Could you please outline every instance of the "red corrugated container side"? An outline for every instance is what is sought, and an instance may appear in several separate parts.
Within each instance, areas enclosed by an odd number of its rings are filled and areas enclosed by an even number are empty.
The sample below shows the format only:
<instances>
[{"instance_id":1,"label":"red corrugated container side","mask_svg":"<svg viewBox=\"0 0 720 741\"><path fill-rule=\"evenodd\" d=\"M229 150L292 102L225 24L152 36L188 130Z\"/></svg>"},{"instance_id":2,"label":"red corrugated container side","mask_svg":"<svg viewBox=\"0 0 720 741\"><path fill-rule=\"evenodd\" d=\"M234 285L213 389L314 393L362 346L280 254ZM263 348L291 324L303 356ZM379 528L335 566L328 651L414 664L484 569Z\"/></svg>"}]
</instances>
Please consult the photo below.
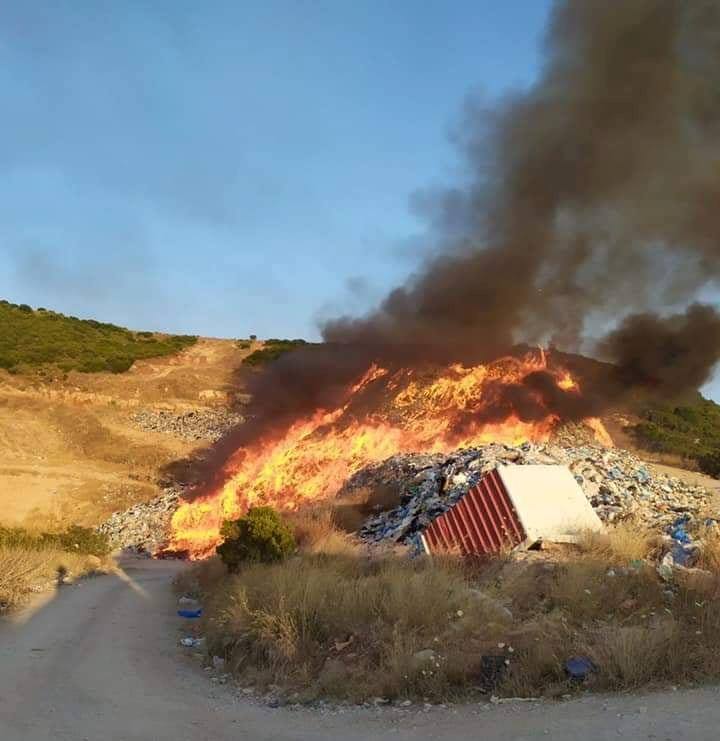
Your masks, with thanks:
<instances>
[{"instance_id":1,"label":"red corrugated container side","mask_svg":"<svg viewBox=\"0 0 720 741\"><path fill-rule=\"evenodd\" d=\"M457 551L466 556L496 553L507 547L511 548L523 542L526 538L526 534L497 470L489 473L451 508L434 520L422 533L425 547L430 553Z\"/></svg>"}]
</instances>

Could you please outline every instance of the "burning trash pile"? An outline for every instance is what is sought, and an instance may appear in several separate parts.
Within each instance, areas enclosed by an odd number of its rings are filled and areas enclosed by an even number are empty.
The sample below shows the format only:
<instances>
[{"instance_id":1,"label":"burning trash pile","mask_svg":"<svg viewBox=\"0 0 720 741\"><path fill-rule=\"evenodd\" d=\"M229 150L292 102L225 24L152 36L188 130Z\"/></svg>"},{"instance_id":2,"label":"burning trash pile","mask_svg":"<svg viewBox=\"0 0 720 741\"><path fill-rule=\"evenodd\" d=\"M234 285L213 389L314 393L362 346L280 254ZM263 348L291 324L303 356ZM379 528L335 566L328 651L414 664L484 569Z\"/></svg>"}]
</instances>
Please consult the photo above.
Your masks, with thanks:
<instances>
[{"instance_id":1,"label":"burning trash pile","mask_svg":"<svg viewBox=\"0 0 720 741\"><path fill-rule=\"evenodd\" d=\"M288 424L257 428L261 415L249 422L247 437L230 452L212 482L190 500L182 503L173 517L170 550L201 559L215 551L223 521L242 515L251 505L262 504L292 510L316 501L332 499L353 474L396 456L435 455L438 462L454 450L499 442L517 445L529 440L536 442L549 441L565 423L576 422L597 442L612 444L601 422L590 413L592 407L581 392L581 385L554 353L538 349L473 366L454 365L413 368L372 364L346 384L336 384L332 401L300 414L294 411ZM277 392L267 388L261 398L272 401ZM274 421L274 415L267 413L263 419Z\"/></svg>"},{"instance_id":2,"label":"burning trash pile","mask_svg":"<svg viewBox=\"0 0 720 741\"><path fill-rule=\"evenodd\" d=\"M112 547L132 549L138 552L153 554L159 551L166 543L169 535L171 518L179 505L182 492L176 488L166 488L162 494L145 503L137 504L124 511L114 513L97 528L99 532L107 536Z\"/></svg>"},{"instance_id":3,"label":"burning trash pile","mask_svg":"<svg viewBox=\"0 0 720 741\"><path fill-rule=\"evenodd\" d=\"M708 493L701 487L689 485L674 477L653 474L633 453L615 448L610 449L593 446L563 447L553 444L526 444L518 446L496 444L460 450L448 455L396 455L381 463L361 470L347 481L338 496L346 496L358 488L398 487L400 505L394 509L370 517L360 529L361 538L372 543L387 541L405 543L419 549L419 534L436 518L457 503L484 475L502 465L567 465L599 518L606 523L631 519L658 532L669 530L680 515L689 518L698 516L708 503Z\"/></svg>"}]
</instances>

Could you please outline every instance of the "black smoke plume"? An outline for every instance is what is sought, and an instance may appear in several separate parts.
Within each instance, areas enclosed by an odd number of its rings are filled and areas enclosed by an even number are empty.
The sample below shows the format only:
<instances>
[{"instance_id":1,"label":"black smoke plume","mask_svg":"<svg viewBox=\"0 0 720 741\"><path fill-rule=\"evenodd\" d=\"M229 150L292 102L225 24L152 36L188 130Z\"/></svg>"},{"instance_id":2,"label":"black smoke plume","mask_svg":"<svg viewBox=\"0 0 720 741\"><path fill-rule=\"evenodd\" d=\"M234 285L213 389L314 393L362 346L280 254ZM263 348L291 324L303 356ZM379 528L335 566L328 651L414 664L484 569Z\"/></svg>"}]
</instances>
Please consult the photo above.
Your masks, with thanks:
<instances>
[{"instance_id":1,"label":"black smoke plume","mask_svg":"<svg viewBox=\"0 0 720 741\"><path fill-rule=\"evenodd\" d=\"M530 421L553 409L566 420L597 414L636 384L673 396L702 385L720 357L720 315L713 307L694 303L702 290L716 288L720 273L720 2L715 0L557 0L546 35L544 63L536 84L488 109L470 105L462 125L461 139L470 175L468 182L424 200L430 219L429 241L440 246L411 279L391 292L376 310L361 318L340 317L322 327L326 345L294 351L251 379L254 423L240 428L215 449L211 468L235 450L320 407L333 408L349 386L376 360L389 368L424 363L477 362L496 358L520 343L552 345L567 351L595 350L619 365L619 374L583 389L582 397L561 392L547 373L532 373L519 385L498 384L490 390L484 421L504 419L511 410Z\"/></svg>"},{"instance_id":2,"label":"black smoke plume","mask_svg":"<svg viewBox=\"0 0 720 741\"><path fill-rule=\"evenodd\" d=\"M703 383L720 356L717 312L709 306L691 308L683 321L662 319L666 307L684 307L720 276L720 4L715 0L564 0L555 4L546 38L544 66L536 84L488 111L468 110L462 134L471 177L468 183L430 198L433 236L442 247L407 284L392 291L375 311L364 317L332 320L322 328L326 341L366 348L371 355L466 362L490 358L519 342L553 344L569 351L599 347L626 368L629 381L652 382L676 391ZM597 346L599 329L620 321L621 326Z\"/></svg>"}]
</instances>

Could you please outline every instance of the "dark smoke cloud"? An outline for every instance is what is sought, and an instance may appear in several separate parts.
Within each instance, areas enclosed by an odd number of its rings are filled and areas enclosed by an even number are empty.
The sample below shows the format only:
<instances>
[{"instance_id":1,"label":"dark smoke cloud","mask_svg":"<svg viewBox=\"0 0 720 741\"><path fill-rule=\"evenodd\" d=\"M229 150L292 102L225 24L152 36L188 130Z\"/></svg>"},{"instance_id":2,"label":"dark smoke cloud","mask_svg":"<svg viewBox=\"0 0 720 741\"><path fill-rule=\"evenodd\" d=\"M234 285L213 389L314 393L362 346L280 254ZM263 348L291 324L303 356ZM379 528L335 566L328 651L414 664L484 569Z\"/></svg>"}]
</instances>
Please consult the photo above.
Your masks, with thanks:
<instances>
[{"instance_id":1,"label":"dark smoke cloud","mask_svg":"<svg viewBox=\"0 0 720 741\"><path fill-rule=\"evenodd\" d=\"M391 292L371 314L361 318L345 317L324 323L325 345L292 352L250 378L253 423L239 427L212 450L207 469L222 478L221 463L245 445L260 440L317 408L335 408L347 388L375 359L392 370L409 363L471 362L492 359L521 343L550 344L570 352L591 345L620 366L617 373L602 369L580 395L564 393L547 372L530 373L519 384L488 383L482 407L457 420L458 427L503 420L512 412L526 422L545 418L548 409L569 420L599 414L639 385L678 395L703 383L720 357L720 317L714 307L692 304L701 290L718 284L720 268L720 2L713 0L563 0L556 2L547 33L545 62L537 85L487 110L469 104L460 134L471 178L463 187L423 196L419 203L431 222L427 239L433 254L407 283ZM602 339L594 327L617 326ZM688 307L684 312L667 318L667 310Z\"/></svg>"},{"instance_id":2,"label":"dark smoke cloud","mask_svg":"<svg viewBox=\"0 0 720 741\"><path fill-rule=\"evenodd\" d=\"M663 318L650 314L638 314L628 317L604 340L602 349L620 366L626 379L630 384L652 386L671 394L679 389L699 387L707 378L708 370L717 362L720 343L720 316L713 308L706 305L694 304L685 313Z\"/></svg>"},{"instance_id":3,"label":"dark smoke cloud","mask_svg":"<svg viewBox=\"0 0 720 741\"><path fill-rule=\"evenodd\" d=\"M663 320L651 314L692 301L701 289L720 279L720 4L715 0L566 0L555 4L547 35L545 64L537 85L489 110L469 109L461 134L473 178L465 187L435 195L431 202L432 228L444 249L405 284L391 292L374 312L362 318L341 318L324 324L325 340L365 347L369 353L451 361L483 360L519 342L552 343L569 350L577 349L593 335L593 326L628 317L601 347L629 370L629 379L655 379L664 387L702 384L720 355L720 336L712 329L719 318L710 307L690 309L684 320ZM699 347L696 329L707 329Z\"/></svg>"}]
</instances>

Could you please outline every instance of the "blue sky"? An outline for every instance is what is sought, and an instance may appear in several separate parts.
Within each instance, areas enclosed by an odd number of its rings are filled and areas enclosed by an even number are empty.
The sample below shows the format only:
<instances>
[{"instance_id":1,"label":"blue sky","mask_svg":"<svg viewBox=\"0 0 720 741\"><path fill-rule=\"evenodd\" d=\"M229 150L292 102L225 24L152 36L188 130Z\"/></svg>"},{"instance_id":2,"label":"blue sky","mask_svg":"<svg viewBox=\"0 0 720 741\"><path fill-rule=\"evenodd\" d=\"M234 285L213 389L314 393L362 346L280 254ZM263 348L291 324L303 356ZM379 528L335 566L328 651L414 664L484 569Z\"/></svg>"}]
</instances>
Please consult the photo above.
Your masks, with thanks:
<instances>
[{"instance_id":1,"label":"blue sky","mask_svg":"<svg viewBox=\"0 0 720 741\"><path fill-rule=\"evenodd\" d=\"M319 317L365 309L419 264L423 223L409 205L418 189L455 181L461 165L450 136L468 94L495 97L533 81L551 0L442 0L331 0L273 0L230 2L60 0L32 1L5 5L0 26L0 80L3 122L0 149L0 296L135 327L221 336L316 336Z\"/></svg>"}]
</instances>

